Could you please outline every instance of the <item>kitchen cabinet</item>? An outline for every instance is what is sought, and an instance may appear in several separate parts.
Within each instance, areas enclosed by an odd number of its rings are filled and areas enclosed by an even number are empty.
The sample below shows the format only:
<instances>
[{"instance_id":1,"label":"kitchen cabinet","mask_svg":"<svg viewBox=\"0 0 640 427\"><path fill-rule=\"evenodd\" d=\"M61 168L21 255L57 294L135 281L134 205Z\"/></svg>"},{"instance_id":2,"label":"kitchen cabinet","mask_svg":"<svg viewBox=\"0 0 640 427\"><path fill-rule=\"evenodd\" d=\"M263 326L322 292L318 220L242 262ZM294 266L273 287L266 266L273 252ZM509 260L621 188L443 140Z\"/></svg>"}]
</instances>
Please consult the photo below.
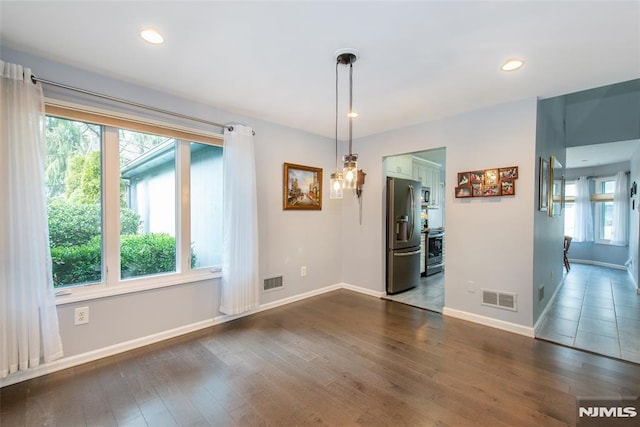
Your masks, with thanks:
<instances>
[{"instance_id":1,"label":"kitchen cabinet","mask_svg":"<svg viewBox=\"0 0 640 427\"><path fill-rule=\"evenodd\" d=\"M385 168L387 176L410 179L412 178L412 157L409 155L403 155L399 156L386 157L385 161Z\"/></svg>"},{"instance_id":2,"label":"kitchen cabinet","mask_svg":"<svg viewBox=\"0 0 640 427\"><path fill-rule=\"evenodd\" d=\"M412 163L412 178L421 182L423 186L430 187L431 193L428 208L439 208L440 206L441 193L440 179L440 170L441 166L439 164L422 159L417 158L413 158Z\"/></svg>"}]
</instances>

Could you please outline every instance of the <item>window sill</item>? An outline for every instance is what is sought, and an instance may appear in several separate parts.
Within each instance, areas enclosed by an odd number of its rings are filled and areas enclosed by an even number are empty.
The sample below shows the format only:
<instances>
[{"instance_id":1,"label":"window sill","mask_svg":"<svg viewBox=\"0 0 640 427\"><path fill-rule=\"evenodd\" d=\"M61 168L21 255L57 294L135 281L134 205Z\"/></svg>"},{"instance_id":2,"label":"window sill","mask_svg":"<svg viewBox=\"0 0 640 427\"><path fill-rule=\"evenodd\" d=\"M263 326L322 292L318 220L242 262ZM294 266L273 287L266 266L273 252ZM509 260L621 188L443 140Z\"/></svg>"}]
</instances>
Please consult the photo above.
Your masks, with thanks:
<instances>
[{"instance_id":1,"label":"window sill","mask_svg":"<svg viewBox=\"0 0 640 427\"><path fill-rule=\"evenodd\" d=\"M627 244L622 244L612 243L608 240L597 240L593 243L600 245L610 246L619 247L625 247L629 245Z\"/></svg>"},{"instance_id":2,"label":"window sill","mask_svg":"<svg viewBox=\"0 0 640 427\"><path fill-rule=\"evenodd\" d=\"M62 289L56 291L56 305L63 305L77 302L86 301L120 295L158 289L173 286L220 278L222 275L221 271L214 269L195 272L187 275L179 274L155 276L138 279L119 282L117 285L108 286L103 283L73 287Z\"/></svg>"}]
</instances>

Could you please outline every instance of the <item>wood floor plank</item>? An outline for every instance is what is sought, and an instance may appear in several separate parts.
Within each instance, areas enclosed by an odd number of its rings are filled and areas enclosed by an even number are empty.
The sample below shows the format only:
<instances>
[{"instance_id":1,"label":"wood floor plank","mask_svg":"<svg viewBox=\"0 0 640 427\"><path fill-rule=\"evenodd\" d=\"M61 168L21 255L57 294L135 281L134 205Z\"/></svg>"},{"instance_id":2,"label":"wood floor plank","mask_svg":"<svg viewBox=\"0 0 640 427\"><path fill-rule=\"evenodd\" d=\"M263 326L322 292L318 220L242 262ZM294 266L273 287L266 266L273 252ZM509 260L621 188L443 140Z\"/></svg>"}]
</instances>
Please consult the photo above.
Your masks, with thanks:
<instances>
[{"instance_id":1,"label":"wood floor plank","mask_svg":"<svg viewBox=\"0 0 640 427\"><path fill-rule=\"evenodd\" d=\"M360 425L387 426L550 426L575 425L577 397L615 397L640 395L640 365L607 358L428 312L397 303L342 290L331 292L126 353L0 389L0 422L8 426L75 425L177 426L183 425L240 426L356 426Z\"/></svg>"}]
</instances>

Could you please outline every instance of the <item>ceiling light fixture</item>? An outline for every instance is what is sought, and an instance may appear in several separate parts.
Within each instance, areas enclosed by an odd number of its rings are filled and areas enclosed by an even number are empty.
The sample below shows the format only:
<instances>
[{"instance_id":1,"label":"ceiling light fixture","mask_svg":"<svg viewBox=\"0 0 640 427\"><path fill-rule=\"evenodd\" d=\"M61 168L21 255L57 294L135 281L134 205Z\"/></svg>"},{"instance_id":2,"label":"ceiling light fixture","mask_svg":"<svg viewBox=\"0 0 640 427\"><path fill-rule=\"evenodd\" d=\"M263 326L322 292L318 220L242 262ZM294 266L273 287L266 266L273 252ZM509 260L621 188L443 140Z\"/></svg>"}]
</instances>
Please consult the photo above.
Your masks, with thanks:
<instances>
[{"instance_id":1,"label":"ceiling light fixture","mask_svg":"<svg viewBox=\"0 0 640 427\"><path fill-rule=\"evenodd\" d=\"M343 199L343 175L341 170L339 170L338 151L338 68L339 62L336 62L335 77L335 161L336 159L335 171L330 176L330 199Z\"/></svg>"},{"instance_id":2,"label":"ceiling light fixture","mask_svg":"<svg viewBox=\"0 0 640 427\"><path fill-rule=\"evenodd\" d=\"M344 189L356 189L358 178L358 174L357 163L358 155L352 152L353 120L357 115L353 109L353 64L358 60L358 54L356 50L352 49L342 49L336 52L336 67L339 65L347 65L349 68L349 107L347 116L349 121L349 153L343 156L343 167L342 176Z\"/></svg>"},{"instance_id":3,"label":"ceiling light fixture","mask_svg":"<svg viewBox=\"0 0 640 427\"><path fill-rule=\"evenodd\" d=\"M501 69L504 71L514 71L519 69L524 65L524 61L520 59L516 58L510 58L502 65Z\"/></svg>"},{"instance_id":4,"label":"ceiling light fixture","mask_svg":"<svg viewBox=\"0 0 640 427\"><path fill-rule=\"evenodd\" d=\"M161 44L165 41L164 40L163 36L156 30L152 28L145 28L140 32L140 36L146 41L152 44Z\"/></svg>"}]
</instances>

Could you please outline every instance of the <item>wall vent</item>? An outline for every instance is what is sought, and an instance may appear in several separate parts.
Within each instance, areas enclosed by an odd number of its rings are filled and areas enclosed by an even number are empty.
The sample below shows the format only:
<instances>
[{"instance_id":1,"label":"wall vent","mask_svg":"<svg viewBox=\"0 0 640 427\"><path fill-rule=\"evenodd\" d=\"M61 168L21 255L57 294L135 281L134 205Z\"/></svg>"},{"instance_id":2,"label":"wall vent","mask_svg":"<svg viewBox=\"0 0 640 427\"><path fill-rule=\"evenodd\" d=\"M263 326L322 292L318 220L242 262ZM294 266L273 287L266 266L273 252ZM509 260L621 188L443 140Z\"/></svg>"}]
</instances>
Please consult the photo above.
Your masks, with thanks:
<instances>
[{"instance_id":1,"label":"wall vent","mask_svg":"<svg viewBox=\"0 0 640 427\"><path fill-rule=\"evenodd\" d=\"M482 290L482 305L505 309L515 311L517 311L517 294L513 293L489 290Z\"/></svg>"},{"instance_id":2,"label":"wall vent","mask_svg":"<svg viewBox=\"0 0 640 427\"><path fill-rule=\"evenodd\" d=\"M282 275L278 276L264 279L263 288L264 291L269 291L279 289L283 287L283 276Z\"/></svg>"},{"instance_id":3,"label":"wall vent","mask_svg":"<svg viewBox=\"0 0 640 427\"><path fill-rule=\"evenodd\" d=\"M539 290L538 296L538 300L541 301L544 299L544 285L540 285Z\"/></svg>"}]
</instances>

